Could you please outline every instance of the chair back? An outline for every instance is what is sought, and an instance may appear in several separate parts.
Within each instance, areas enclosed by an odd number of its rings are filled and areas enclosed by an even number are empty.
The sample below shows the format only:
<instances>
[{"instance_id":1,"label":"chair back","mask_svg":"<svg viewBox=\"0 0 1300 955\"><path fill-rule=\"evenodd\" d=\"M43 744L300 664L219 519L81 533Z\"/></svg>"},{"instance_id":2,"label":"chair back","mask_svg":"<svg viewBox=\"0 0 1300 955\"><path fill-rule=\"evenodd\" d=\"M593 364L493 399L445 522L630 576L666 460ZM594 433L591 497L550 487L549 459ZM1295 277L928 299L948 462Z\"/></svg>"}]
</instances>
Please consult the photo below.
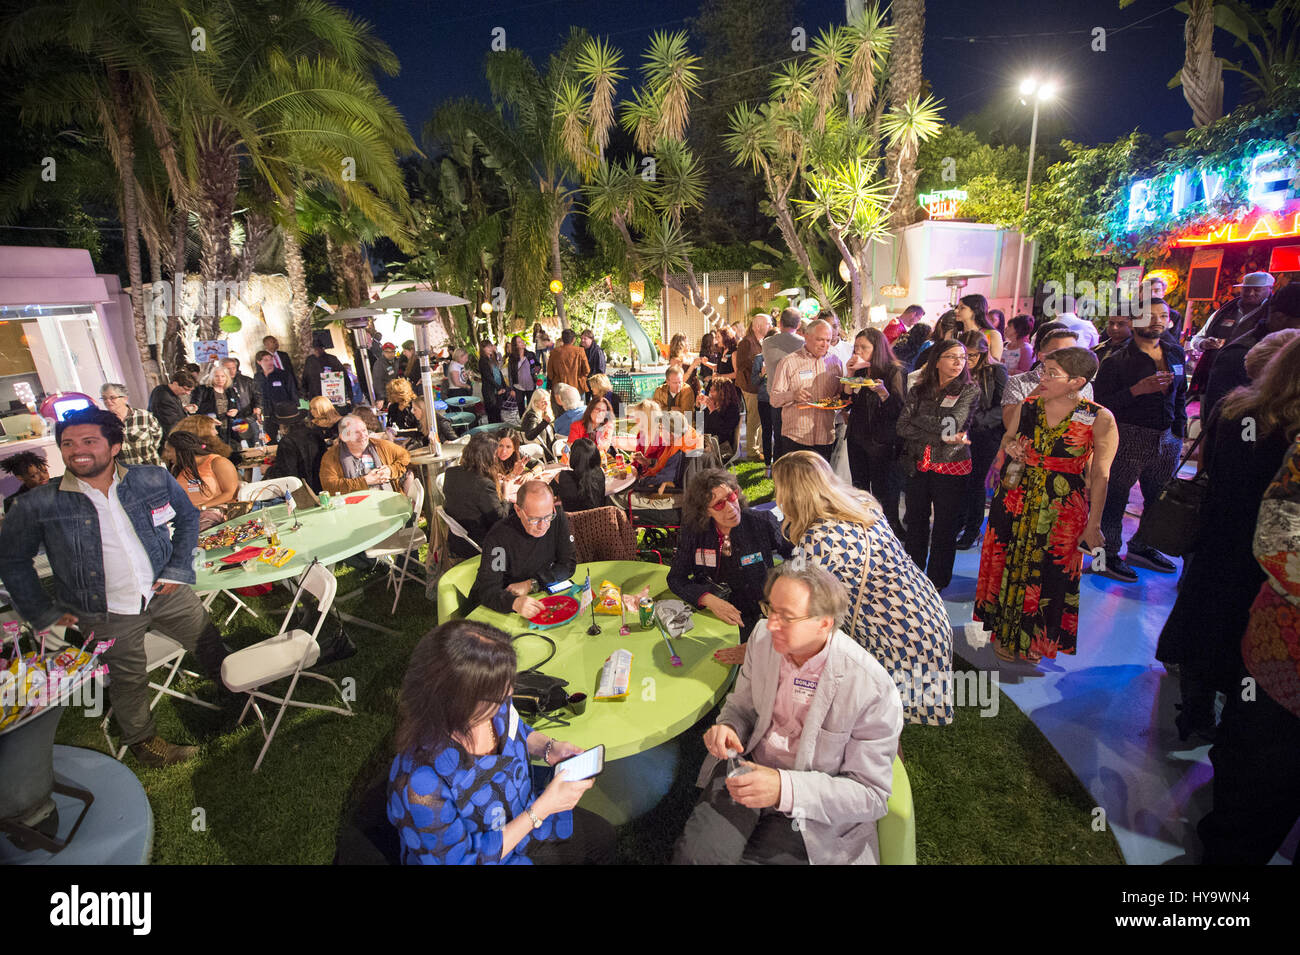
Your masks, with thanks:
<instances>
[{"instance_id":1,"label":"chair back","mask_svg":"<svg viewBox=\"0 0 1300 955\"><path fill-rule=\"evenodd\" d=\"M554 442L551 449L555 459L559 460L566 451L568 447L568 443L567 438L561 437L557 437Z\"/></svg>"},{"instance_id":2,"label":"chair back","mask_svg":"<svg viewBox=\"0 0 1300 955\"><path fill-rule=\"evenodd\" d=\"M280 628L280 633L287 633L289 625L303 592L311 594L317 602L318 618L315 626L311 632L311 638L315 640L333 603L337 590L337 580L331 570L317 560L313 561L304 574Z\"/></svg>"},{"instance_id":3,"label":"chair back","mask_svg":"<svg viewBox=\"0 0 1300 955\"><path fill-rule=\"evenodd\" d=\"M237 500L243 502L251 502L270 499L274 497L281 497L299 490L304 484L298 476L284 476L278 478L241 484L237 492Z\"/></svg>"},{"instance_id":4,"label":"chair back","mask_svg":"<svg viewBox=\"0 0 1300 955\"><path fill-rule=\"evenodd\" d=\"M438 623L444 623L449 620L463 618L473 608L470 596L479 568L481 557L474 557L461 562L443 572L438 580L437 593Z\"/></svg>"},{"instance_id":5,"label":"chair back","mask_svg":"<svg viewBox=\"0 0 1300 955\"><path fill-rule=\"evenodd\" d=\"M407 495L412 505L412 512L417 525L424 506L425 489L422 481L409 470L410 479L407 483L410 490Z\"/></svg>"},{"instance_id":6,"label":"chair back","mask_svg":"<svg viewBox=\"0 0 1300 955\"><path fill-rule=\"evenodd\" d=\"M599 561L632 561L636 559L636 535L626 513L619 507L606 506L568 513L578 564Z\"/></svg>"},{"instance_id":7,"label":"chair back","mask_svg":"<svg viewBox=\"0 0 1300 955\"><path fill-rule=\"evenodd\" d=\"M475 549L481 553L482 549L470 536L463 526L457 521L449 516L443 507L439 505L436 510L439 517L447 527L450 532L470 543Z\"/></svg>"}]
</instances>

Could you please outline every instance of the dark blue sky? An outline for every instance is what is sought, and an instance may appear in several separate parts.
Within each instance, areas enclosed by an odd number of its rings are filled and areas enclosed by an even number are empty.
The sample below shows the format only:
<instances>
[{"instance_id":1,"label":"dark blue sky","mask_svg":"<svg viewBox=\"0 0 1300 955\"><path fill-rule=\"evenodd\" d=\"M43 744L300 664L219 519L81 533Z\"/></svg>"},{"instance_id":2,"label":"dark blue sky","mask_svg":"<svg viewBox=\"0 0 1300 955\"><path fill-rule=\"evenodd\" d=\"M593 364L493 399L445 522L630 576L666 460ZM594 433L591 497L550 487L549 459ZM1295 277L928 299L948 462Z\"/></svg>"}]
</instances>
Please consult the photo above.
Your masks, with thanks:
<instances>
[{"instance_id":1,"label":"dark blue sky","mask_svg":"<svg viewBox=\"0 0 1300 955\"><path fill-rule=\"evenodd\" d=\"M1063 7L1012 0L928 0L924 72L953 122L996 101L998 108L1017 109L1010 93L1021 75L1030 70L1056 75L1063 88L1059 107L1062 135L1088 144L1112 140L1136 127L1157 136L1190 125L1190 114L1179 89L1166 89L1167 80L1182 66L1184 16L1162 0L1141 0L1120 11L1117 0L1074 0ZM505 28L507 44L524 49L540 65L574 24L606 37L623 50L626 63L638 63L651 31L682 29L700 5L693 0L337 0L370 23L401 59L402 74L382 80L383 89L402 111L417 141L434 106L450 96L487 94L481 67L495 27ZM844 21L843 0L801 0L801 23L811 36L827 23ZM1093 27L1106 28L1106 52L1091 51ZM1216 36L1216 52L1234 58L1226 33ZM1225 109L1236 104L1236 92L1230 78Z\"/></svg>"}]
</instances>

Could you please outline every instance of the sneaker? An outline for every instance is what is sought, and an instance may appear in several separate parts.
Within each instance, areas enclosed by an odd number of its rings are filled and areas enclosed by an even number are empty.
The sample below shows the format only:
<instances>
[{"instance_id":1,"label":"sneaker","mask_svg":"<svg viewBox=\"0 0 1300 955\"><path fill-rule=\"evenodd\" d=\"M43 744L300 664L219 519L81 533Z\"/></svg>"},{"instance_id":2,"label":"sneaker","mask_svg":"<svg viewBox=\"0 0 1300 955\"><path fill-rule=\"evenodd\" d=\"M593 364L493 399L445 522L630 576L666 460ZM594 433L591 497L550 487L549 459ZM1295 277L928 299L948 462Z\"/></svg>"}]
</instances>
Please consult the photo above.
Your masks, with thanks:
<instances>
[{"instance_id":1,"label":"sneaker","mask_svg":"<svg viewBox=\"0 0 1300 955\"><path fill-rule=\"evenodd\" d=\"M1127 583L1136 583L1139 578L1135 571L1122 559L1117 554L1113 555L1108 553L1105 558L1104 569L1094 570L1093 573L1099 573L1112 579Z\"/></svg>"},{"instance_id":2,"label":"sneaker","mask_svg":"<svg viewBox=\"0 0 1300 955\"><path fill-rule=\"evenodd\" d=\"M149 739L129 745L130 751L142 765L152 768L158 768L187 761L197 754L198 746L182 746L169 743L157 735Z\"/></svg>"},{"instance_id":3,"label":"sneaker","mask_svg":"<svg viewBox=\"0 0 1300 955\"><path fill-rule=\"evenodd\" d=\"M1129 563L1162 573L1173 573L1177 570L1176 565L1161 553L1153 548L1149 547L1135 547L1130 544L1126 556Z\"/></svg>"}]
</instances>

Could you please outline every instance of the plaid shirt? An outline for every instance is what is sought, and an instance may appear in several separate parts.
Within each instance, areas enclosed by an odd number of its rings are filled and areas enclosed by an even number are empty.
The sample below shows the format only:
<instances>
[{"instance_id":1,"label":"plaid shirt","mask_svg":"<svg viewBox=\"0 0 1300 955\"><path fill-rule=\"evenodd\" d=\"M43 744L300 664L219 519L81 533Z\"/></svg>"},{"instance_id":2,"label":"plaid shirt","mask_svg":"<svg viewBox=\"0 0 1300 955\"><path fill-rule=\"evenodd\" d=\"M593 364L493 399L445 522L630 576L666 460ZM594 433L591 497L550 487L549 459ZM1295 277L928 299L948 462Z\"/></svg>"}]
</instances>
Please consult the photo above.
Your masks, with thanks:
<instances>
[{"instance_id":1,"label":"plaid shirt","mask_svg":"<svg viewBox=\"0 0 1300 955\"><path fill-rule=\"evenodd\" d=\"M814 358L804 347L782 359L776 367L770 386L770 404L782 412L782 436L799 444L816 446L833 443L835 436L835 412L801 406L796 397L799 390L807 388L813 401L841 396L842 389L839 379L843 374L843 367L838 357L830 351L822 358Z\"/></svg>"},{"instance_id":2,"label":"plaid shirt","mask_svg":"<svg viewBox=\"0 0 1300 955\"><path fill-rule=\"evenodd\" d=\"M143 409L130 408L127 416L123 422L124 438L118 460L125 465L139 465L143 464L162 466L163 462L160 456L160 448L163 438L160 424L153 414Z\"/></svg>"}]
</instances>

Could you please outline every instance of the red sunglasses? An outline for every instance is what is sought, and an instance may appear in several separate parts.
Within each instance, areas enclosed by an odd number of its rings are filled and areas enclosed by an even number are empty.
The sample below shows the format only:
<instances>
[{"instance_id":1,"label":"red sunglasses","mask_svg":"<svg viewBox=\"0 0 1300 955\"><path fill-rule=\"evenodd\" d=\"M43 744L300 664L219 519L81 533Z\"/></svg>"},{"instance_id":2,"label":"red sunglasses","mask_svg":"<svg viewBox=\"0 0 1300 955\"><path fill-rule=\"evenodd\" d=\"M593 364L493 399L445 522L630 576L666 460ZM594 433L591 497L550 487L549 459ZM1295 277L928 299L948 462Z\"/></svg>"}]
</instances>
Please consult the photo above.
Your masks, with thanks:
<instances>
[{"instance_id":1,"label":"red sunglasses","mask_svg":"<svg viewBox=\"0 0 1300 955\"><path fill-rule=\"evenodd\" d=\"M713 510L720 512L729 504L734 504L738 500L738 496L736 492L732 491L723 499L710 505Z\"/></svg>"}]
</instances>

